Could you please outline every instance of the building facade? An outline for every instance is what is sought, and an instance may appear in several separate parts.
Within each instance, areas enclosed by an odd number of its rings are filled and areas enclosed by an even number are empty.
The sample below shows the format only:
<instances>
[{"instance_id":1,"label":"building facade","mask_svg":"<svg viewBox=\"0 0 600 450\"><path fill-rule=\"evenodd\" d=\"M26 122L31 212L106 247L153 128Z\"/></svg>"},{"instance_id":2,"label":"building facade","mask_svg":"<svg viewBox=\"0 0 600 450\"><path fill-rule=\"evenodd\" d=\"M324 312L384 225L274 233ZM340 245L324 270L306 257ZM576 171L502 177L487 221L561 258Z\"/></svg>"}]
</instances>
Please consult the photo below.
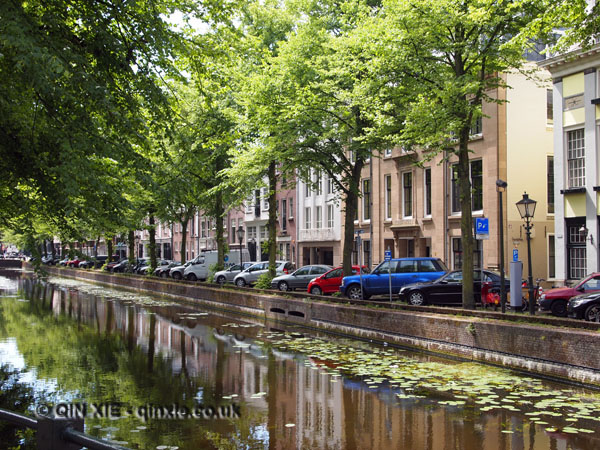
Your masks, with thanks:
<instances>
[{"instance_id":1,"label":"building facade","mask_svg":"<svg viewBox=\"0 0 600 450\"><path fill-rule=\"evenodd\" d=\"M600 44L597 44L586 50L579 49L550 58L539 64L552 74L553 84L554 144L554 170L555 176L554 195L556 200L555 209L555 262L557 283L580 278L591 272L598 272L598 242L600 206L599 198L600 188L599 172L600 96L600 78L598 72L600 68Z\"/></svg>"}]
</instances>

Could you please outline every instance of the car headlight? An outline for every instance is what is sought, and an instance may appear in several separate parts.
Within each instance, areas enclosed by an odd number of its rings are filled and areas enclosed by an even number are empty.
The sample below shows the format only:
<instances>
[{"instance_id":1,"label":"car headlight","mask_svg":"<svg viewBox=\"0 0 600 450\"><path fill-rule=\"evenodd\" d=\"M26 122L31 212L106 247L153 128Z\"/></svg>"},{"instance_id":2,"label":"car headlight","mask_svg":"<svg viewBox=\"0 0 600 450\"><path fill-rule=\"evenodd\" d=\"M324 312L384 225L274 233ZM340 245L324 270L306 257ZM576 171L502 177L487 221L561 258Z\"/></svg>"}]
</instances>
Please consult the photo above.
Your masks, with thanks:
<instances>
[{"instance_id":1,"label":"car headlight","mask_svg":"<svg viewBox=\"0 0 600 450\"><path fill-rule=\"evenodd\" d=\"M588 300L584 298L580 299L574 299L570 301L570 305L573 307L577 307L586 302Z\"/></svg>"}]
</instances>

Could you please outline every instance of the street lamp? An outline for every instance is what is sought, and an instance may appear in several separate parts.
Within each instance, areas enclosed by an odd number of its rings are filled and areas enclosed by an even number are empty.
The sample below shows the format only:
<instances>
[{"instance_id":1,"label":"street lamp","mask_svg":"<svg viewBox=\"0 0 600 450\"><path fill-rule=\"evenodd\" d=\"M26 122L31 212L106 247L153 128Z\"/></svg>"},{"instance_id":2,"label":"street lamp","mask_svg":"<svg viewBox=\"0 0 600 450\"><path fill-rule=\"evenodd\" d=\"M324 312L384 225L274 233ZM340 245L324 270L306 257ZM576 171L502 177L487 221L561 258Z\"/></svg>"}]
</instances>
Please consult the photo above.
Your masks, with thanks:
<instances>
[{"instance_id":1,"label":"street lamp","mask_svg":"<svg viewBox=\"0 0 600 450\"><path fill-rule=\"evenodd\" d=\"M503 191L507 188L507 182L500 179L497 179L496 183L499 199L499 227L500 249L500 273L501 279L500 284L501 310L504 314L506 310L506 300L505 277L505 270L504 239L503 216L503 200L502 195Z\"/></svg>"},{"instance_id":2,"label":"street lamp","mask_svg":"<svg viewBox=\"0 0 600 450\"><path fill-rule=\"evenodd\" d=\"M524 193L522 198L516 205L520 214L522 219L525 219L526 223L525 227L526 233L528 257L528 280L529 302L529 311L531 315L535 315L535 304L532 274L531 249L531 230L533 226L530 222L534 215L535 209L537 202L529 198L528 194Z\"/></svg>"},{"instance_id":3,"label":"street lamp","mask_svg":"<svg viewBox=\"0 0 600 450\"><path fill-rule=\"evenodd\" d=\"M239 225L236 231L239 243L240 259L240 268L243 268L242 262L243 264L242 247L242 242L244 238L245 231L241 224Z\"/></svg>"}]
</instances>

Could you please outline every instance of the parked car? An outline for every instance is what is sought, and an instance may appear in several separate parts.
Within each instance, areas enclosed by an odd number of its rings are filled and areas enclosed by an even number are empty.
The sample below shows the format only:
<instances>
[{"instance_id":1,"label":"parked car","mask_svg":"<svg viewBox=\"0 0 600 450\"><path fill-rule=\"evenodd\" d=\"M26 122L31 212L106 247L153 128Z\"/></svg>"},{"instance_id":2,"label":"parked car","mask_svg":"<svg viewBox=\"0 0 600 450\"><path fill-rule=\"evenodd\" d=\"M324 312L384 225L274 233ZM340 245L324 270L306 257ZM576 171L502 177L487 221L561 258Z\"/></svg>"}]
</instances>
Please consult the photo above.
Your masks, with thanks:
<instances>
[{"instance_id":1,"label":"parked car","mask_svg":"<svg viewBox=\"0 0 600 450\"><path fill-rule=\"evenodd\" d=\"M110 271L108 272L113 272L114 267L124 262L124 261L128 261L126 257L122 257L122 258L117 259L110 262L106 265L105 270Z\"/></svg>"},{"instance_id":2,"label":"parked car","mask_svg":"<svg viewBox=\"0 0 600 450\"><path fill-rule=\"evenodd\" d=\"M263 262L259 262L244 270L234 277L234 284L239 287L243 287L247 285L253 285L262 274L268 273L269 265L268 260ZM294 270L294 267L292 263L287 261L276 261L276 275L287 274Z\"/></svg>"},{"instance_id":3,"label":"parked car","mask_svg":"<svg viewBox=\"0 0 600 450\"><path fill-rule=\"evenodd\" d=\"M233 282L234 277L239 274L243 270L244 270L253 265L257 263L253 261L245 262L241 265L237 264L233 265L227 269L220 271L216 272L214 276L214 281L220 284L223 284L227 282Z\"/></svg>"},{"instance_id":4,"label":"parked car","mask_svg":"<svg viewBox=\"0 0 600 450\"><path fill-rule=\"evenodd\" d=\"M339 291L343 276L343 267L337 267L310 281L307 288L307 292L316 295L332 294ZM355 264L352 268L352 274L359 274L359 266ZM362 273L367 274L371 272L367 266L362 266Z\"/></svg>"},{"instance_id":5,"label":"parked car","mask_svg":"<svg viewBox=\"0 0 600 450\"><path fill-rule=\"evenodd\" d=\"M409 304L417 306L428 304L445 305L452 304L461 305L463 300L462 295L462 282L463 276L461 270L456 270L448 273L437 279L432 281L409 284L402 287L399 292L400 299L408 302ZM500 292L501 278L499 273L488 270L483 270L483 282L491 284L490 290ZM482 271L474 270L474 284L473 291L476 304L481 302L481 292L482 286L481 279ZM510 280L505 279L505 288L507 292L510 290Z\"/></svg>"},{"instance_id":6,"label":"parked car","mask_svg":"<svg viewBox=\"0 0 600 450\"><path fill-rule=\"evenodd\" d=\"M179 280L183 278L183 274L186 268L190 265L191 265L192 261L189 261L184 264L170 268L169 275L171 278Z\"/></svg>"},{"instance_id":7,"label":"parked car","mask_svg":"<svg viewBox=\"0 0 600 450\"><path fill-rule=\"evenodd\" d=\"M143 275L147 275L151 273L152 272L152 268L150 264L150 259L148 259L145 263L138 268L136 272L139 274ZM164 267L168 266L172 261L168 260L157 260L157 268Z\"/></svg>"},{"instance_id":8,"label":"parked car","mask_svg":"<svg viewBox=\"0 0 600 450\"><path fill-rule=\"evenodd\" d=\"M403 285L414 283L431 281L440 277L448 271L444 263L439 258L423 257L416 257L414 258L400 258L382 262L369 274L362 276L362 284L363 298L366 299L374 295L384 295L389 293L389 284L388 269L391 269L391 276L392 292L397 293ZM339 289L342 294L352 299L361 299L361 280L359 275L351 275L353 276L344 277Z\"/></svg>"},{"instance_id":9,"label":"parked car","mask_svg":"<svg viewBox=\"0 0 600 450\"><path fill-rule=\"evenodd\" d=\"M94 268L100 268L105 264L108 259L108 255L98 255L87 261L82 262L79 264L79 268L83 268L87 269Z\"/></svg>"},{"instance_id":10,"label":"parked car","mask_svg":"<svg viewBox=\"0 0 600 450\"><path fill-rule=\"evenodd\" d=\"M168 265L160 266L157 267L154 272L154 275L163 278L167 278L169 277L169 273L172 268L179 266L181 266L181 262L177 261L171 261Z\"/></svg>"},{"instance_id":11,"label":"parked car","mask_svg":"<svg viewBox=\"0 0 600 450\"><path fill-rule=\"evenodd\" d=\"M331 270L332 266L322 265L307 265L298 269L292 273L278 276L273 279L271 283L272 288L282 291L286 291L298 289L306 290L307 287L311 280Z\"/></svg>"},{"instance_id":12,"label":"parked car","mask_svg":"<svg viewBox=\"0 0 600 450\"><path fill-rule=\"evenodd\" d=\"M572 287L563 287L545 290L539 300L539 306L542 311L550 311L554 316L566 317L568 313L567 304L570 298L584 294L600 291L600 271L589 275L576 282Z\"/></svg>"},{"instance_id":13,"label":"parked car","mask_svg":"<svg viewBox=\"0 0 600 450\"><path fill-rule=\"evenodd\" d=\"M588 321L600 322L600 292L592 292L594 293L585 294L572 297L568 302L567 307L568 317L579 319L584 319Z\"/></svg>"},{"instance_id":14,"label":"parked car","mask_svg":"<svg viewBox=\"0 0 600 450\"><path fill-rule=\"evenodd\" d=\"M65 257L59 261L58 264L62 266L66 266L67 262L70 260L69 257Z\"/></svg>"},{"instance_id":15,"label":"parked car","mask_svg":"<svg viewBox=\"0 0 600 450\"><path fill-rule=\"evenodd\" d=\"M67 261L66 265L67 267L78 268L80 263L86 260L82 257L75 257L75 258L68 261Z\"/></svg>"}]
</instances>

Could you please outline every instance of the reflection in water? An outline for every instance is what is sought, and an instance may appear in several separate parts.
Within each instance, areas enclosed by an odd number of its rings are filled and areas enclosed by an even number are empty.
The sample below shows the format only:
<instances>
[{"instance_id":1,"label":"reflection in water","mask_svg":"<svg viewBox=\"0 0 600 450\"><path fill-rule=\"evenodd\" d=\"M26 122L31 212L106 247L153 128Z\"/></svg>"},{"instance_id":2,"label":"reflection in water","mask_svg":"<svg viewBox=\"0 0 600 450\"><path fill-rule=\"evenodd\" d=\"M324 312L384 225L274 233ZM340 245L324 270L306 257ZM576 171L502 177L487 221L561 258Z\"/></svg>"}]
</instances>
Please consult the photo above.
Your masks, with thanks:
<instances>
[{"instance_id":1,"label":"reflection in water","mask_svg":"<svg viewBox=\"0 0 600 450\"><path fill-rule=\"evenodd\" d=\"M366 448L531 450L600 448L599 421L582 419L573 426L592 428L592 433L551 433L522 413L504 409L485 411L471 402L464 404L440 404L438 397L398 398L399 391L386 382L371 384L363 377L339 377L339 364L318 358L313 350L294 350L276 343L281 334L273 331L271 324L251 319L243 322L216 312L205 312L147 296L112 290L70 280L53 279L51 283L38 283L26 278L18 280L19 296L14 296L17 284L0 278L0 285L5 295L0 304L0 341L14 342L15 352L0 352L0 364L14 365L18 356L23 359L22 379L57 401L120 402L136 407L142 405L241 405L241 417L234 420L154 420L144 423L133 417L110 421L96 418L86 419L87 432L121 442L132 448L155 448L159 445L182 448L264 448L277 449L300 448L362 449ZM424 364L434 361L452 367L457 363L387 349L391 357L419 359ZM376 354L381 349L356 341L325 340ZM589 392L552 385L547 389L561 389L574 395L594 396ZM591 417L599 412L590 409Z\"/></svg>"}]
</instances>

